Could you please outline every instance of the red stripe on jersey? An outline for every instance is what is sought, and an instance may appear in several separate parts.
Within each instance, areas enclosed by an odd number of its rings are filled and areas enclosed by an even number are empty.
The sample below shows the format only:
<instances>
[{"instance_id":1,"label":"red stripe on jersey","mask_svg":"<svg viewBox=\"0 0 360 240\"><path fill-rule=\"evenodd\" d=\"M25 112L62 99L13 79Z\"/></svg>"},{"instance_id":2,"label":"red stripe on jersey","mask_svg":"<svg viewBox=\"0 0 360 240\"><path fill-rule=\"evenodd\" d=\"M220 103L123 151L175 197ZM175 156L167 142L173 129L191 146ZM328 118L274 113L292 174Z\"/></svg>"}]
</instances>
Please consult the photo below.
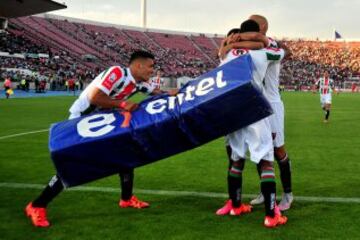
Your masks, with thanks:
<instances>
[{"instance_id":1,"label":"red stripe on jersey","mask_svg":"<svg viewBox=\"0 0 360 240\"><path fill-rule=\"evenodd\" d=\"M279 52L281 49L280 48L268 47L265 49L274 51L276 52Z\"/></svg>"},{"instance_id":2,"label":"red stripe on jersey","mask_svg":"<svg viewBox=\"0 0 360 240\"><path fill-rule=\"evenodd\" d=\"M323 93L324 94L326 94L330 91L328 90L329 84L329 78L325 78L324 80Z\"/></svg>"},{"instance_id":3,"label":"red stripe on jersey","mask_svg":"<svg viewBox=\"0 0 360 240\"><path fill-rule=\"evenodd\" d=\"M117 80L121 79L122 75L123 75L121 69L118 67L114 67L103 79L102 83L101 84L106 88L109 90L111 90L113 86L117 81Z\"/></svg>"},{"instance_id":4,"label":"red stripe on jersey","mask_svg":"<svg viewBox=\"0 0 360 240\"><path fill-rule=\"evenodd\" d=\"M128 96L132 94L130 93L133 93L136 87L136 85L132 82L130 82L116 97L116 99L121 99L119 100L123 99Z\"/></svg>"}]
</instances>

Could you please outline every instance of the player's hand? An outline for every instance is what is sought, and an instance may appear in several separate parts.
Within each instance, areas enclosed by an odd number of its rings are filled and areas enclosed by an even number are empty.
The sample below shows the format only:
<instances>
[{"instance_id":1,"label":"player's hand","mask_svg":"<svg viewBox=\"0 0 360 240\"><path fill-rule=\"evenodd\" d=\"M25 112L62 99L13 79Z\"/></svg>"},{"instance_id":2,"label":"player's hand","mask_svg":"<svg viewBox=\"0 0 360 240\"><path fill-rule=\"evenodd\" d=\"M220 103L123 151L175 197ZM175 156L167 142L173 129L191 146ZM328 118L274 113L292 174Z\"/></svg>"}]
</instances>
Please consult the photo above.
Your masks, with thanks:
<instances>
[{"instance_id":1,"label":"player's hand","mask_svg":"<svg viewBox=\"0 0 360 240\"><path fill-rule=\"evenodd\" d=\"M177 89L170 89L172 90L168 90L167 92L170 96L174 96L178 94L179 90Z\"/></svg>"},{"instance_id":2,"label":"player's hand","mask_svg":"<svg viewBox=\"0 0 360 240\"><path fill-rule=\"evenodd\" d=\"M120 103L120 108L124 110L124 111L128 111L131 112L137 109L140 106L136 103L135 103L128 101L124 101Z\"/></svg>"}]
</instances>

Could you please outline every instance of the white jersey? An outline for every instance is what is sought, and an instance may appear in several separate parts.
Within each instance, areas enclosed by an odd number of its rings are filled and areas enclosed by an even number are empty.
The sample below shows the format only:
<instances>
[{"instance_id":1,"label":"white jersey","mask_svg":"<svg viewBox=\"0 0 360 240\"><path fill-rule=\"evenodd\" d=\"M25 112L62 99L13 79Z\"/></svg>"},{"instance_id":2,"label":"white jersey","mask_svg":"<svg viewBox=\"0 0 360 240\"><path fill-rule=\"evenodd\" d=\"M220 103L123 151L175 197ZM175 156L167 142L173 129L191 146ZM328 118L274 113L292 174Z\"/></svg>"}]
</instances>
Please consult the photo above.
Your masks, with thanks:
<instances>
[{"instance_id":1,"label":"white jersey","mask_svg":"<svg viewBox=\"0 0 360 240\"><path fill-rule=\"evenodd\" d=\"M273 147L270 124L268 118L266 118L240 129L228 135L227 139L232 150L232 159L236 161L245 157L246 152L250 151L250 160L258 164L262 159L270 161L274 160L273 151ZM229 52L221 63L224 64L242 55L248 54L251 56L253 64L253 76L252 83L256 86L264 93L264 80L267 70L269 64L275 61L280 61L284 56L284 50L271 48L265 48L267 49L255 50L234 49Z\"/></svg>"},{"instance_id":2,"label":"white jersey","mask_svg":"<svg viewBox=\"0 0 360 240\"><path fill-rule=\"evenodd\" d=\"M82 116L80 115L88 114L96 109L97 107L90 104L88 97L89 92L94 88L98 88L107 95L114 99L125 100L130 97L137 92L143 92L149 94L155 89L149 85L151 84L144 82L137 83L131 74L130 69L128 68L124 69L119 66L114 66L99 74L86 88L81 94L78 99L74 102L70 109L70 119Z\"/></svg>"},{"instance_id":3,"label":"white jersey","mask_svg":"<svg viewBox=\"0 0 360 240\"><path fill-rule=\"evenodd\" d=\"M253 83L260 89L264 92L264 80L267 73L268 66L272 63L279 62L284 58L285 53L283 49L275 48L265 48L258 50L236 49L232 49L221 62L220 66L242 55L248 54L251 56L253 63Z\"/></svg>"},{"instance_id":4,"label":"white jersey","mask_svg":"<svg viewBox=\"0 0 360 240\"><path fill-rule=\"evenodd\" d=\"M281 97L279 92L279 88L280 82L279 78L281 66L281 62L280 61L276 61L269 64L265 78L265 95L269 102L281 102ZM269 43L268 47L271 48L278 48L278 44L274 39L270 38L268 38Z\"/></svg>"}]
</instances>

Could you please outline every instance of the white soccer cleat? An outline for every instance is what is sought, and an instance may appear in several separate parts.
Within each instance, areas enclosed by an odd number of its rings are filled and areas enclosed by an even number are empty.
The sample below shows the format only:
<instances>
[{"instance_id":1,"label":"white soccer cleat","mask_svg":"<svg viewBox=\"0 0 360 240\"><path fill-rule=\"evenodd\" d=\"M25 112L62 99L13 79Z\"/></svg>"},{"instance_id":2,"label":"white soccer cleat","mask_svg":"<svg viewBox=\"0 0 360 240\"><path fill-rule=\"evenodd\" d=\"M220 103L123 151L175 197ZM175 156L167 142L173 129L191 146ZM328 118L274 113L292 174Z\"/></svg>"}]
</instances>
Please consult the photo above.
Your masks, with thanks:
<instances>
[{"instance_id":1,"label":"white soccer cleat","mask_svg":"<svg viewBox=\"0 0 360 240\"><path fill-rule=\"evenodd\" d=\"M258 196L252 200L250 202L251 205L259 205L263 203L264 203L264 198L262 193L260 192Z\"/></svg>"},{"instance_id":2,"label":"white soccer cleat","mask_svg":"<svg viewBox=\"0 0 360 240\"><path fill-rule=\"evenodd\" d=\"M281 211L284 211L290 209L292 203L294 198L293 199L293 194L291 193L283 193L282 196L282 198L278 206Z\"/></svg>"}]
</instances>

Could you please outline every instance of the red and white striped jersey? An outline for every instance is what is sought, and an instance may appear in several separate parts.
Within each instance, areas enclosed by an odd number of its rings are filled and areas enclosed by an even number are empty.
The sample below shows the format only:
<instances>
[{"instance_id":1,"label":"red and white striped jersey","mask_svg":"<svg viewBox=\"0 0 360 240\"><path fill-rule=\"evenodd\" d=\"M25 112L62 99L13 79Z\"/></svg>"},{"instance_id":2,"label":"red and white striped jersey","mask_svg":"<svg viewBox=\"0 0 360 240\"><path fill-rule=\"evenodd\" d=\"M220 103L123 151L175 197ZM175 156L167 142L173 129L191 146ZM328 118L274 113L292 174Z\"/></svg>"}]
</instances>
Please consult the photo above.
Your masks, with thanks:
<instances>
[{"instance_id":1,"label":"red and white striped jersey","mask_svg":"<svg viewBox=\"0 0 360 240\"><path fill-rule=\"evenodd\" d=\"M157 76L151 79L151 86L156 89L160 89L161 85L161 81L162 82L160 77L158 76Z\"/></svg>"},{"instance_id":2,"label":"red and white striped jersey","mask_svg":"<svg viewBox=\"0 0 360 240\"><path fill-rule=\"evenodd\" d=\"M327 94L332 93L333 83L333 79L332 79L328 77L327 78L323 77L321 78L320 78L316 81L316 85L320 86L319 87L319 90L320 94Z\"/></svg>"},{"instance_id":3,"label":"red and white striped jersey","mask_svg":"<svg viewBox=\"0 0 360 240\"><path fill-rule=\"evenodd\" d=\"M154 89L149 83L143 82L137 83L131 74L130 69L128 68L122 68L119 66L113 66L99 74L86 88L81 94L78 99L74 102L69 111L71 112L70 118L78 117L85 113L87 114L96 109L96 106L91 106L90 102L88 99L88 93L94 88L98 88L107 95L114 99L125 100L127 99L136 93L139 92L150 94Z\"/></svg>"}]
</instances>

